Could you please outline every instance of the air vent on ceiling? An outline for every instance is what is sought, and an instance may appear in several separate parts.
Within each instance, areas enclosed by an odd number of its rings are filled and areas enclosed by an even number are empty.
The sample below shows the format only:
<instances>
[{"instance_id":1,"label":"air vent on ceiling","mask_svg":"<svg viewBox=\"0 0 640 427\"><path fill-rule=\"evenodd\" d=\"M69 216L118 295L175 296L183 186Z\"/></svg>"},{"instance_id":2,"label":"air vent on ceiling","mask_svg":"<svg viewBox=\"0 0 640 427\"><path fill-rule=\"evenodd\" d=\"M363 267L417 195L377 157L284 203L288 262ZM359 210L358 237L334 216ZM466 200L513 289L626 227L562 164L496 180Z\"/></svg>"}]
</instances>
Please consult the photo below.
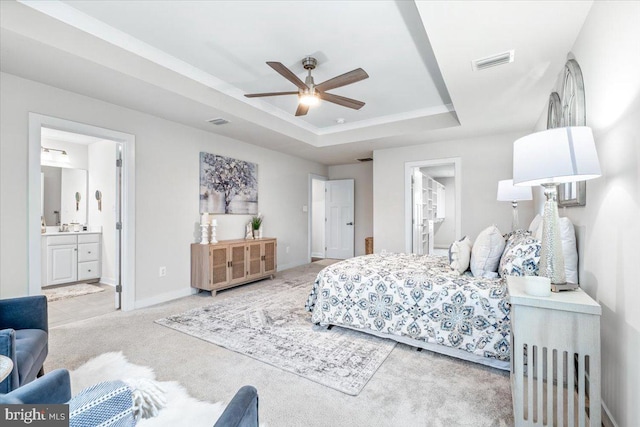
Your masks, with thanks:
<instances>
[{"instance_id":1,"label":"air vent on ceiling","mask_svg":"<svg viewBox=\"0 0 640 427\"><path fill-rule=\"evenodd\" d=\"M216 125L223 125L229 123L229 121L223 118L219 117L220 118L216 118L208 120L208 122L213 124Z\"/></svg>"},{"instance_id":2,"label":"air vent on ceiling","mask_svg":"<svg viewBox=\"0 0 640 427\"><path fill-rule=\"evenodd\" d=\"M471 61L473 69L477 71L496 66L510 63L514 61L515 50L511 50L506 52L501 53L487 57L478 59Z\"/></svg>"},{"instance_id":3,"label":"air vent on ceiling","mask_svg":"<svg viewBox=\"0 0 640 427\"><path fill-rule=\"evenodd\" d=\"M367 157L368 158L364 158L356 159L360 162L366 162L373 161L373 158Z\"/></svg>"}]
</instances>

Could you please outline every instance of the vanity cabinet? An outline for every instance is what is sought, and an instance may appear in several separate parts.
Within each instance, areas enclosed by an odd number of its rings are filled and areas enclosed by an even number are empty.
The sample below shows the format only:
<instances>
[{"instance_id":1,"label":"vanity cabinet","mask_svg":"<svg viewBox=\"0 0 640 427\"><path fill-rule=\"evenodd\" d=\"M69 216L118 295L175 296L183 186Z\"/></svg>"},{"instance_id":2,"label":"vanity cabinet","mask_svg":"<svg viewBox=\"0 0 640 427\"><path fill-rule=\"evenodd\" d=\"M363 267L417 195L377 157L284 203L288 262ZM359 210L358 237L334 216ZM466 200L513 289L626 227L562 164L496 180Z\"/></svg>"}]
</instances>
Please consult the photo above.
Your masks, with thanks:
<instances>
[{"instance_id":1,"label":"vanity cabinet","mask_svg":"<svg viewBox=\"0 0 640 427\"><path fill-rule=\"evenodd\" d=\"M47 286L73 282L98 280L101 276L101 260L100 247L101 235L96 233L70 234L48 235L42 236L42 258L43 262L42 275L42 286Z\"/></svg>"},{"instance_id":2,"label":"vanity cabinet","mask_svg":"<svg viewBox=\"0 0 640 427\"><path fill-rule=\"evenodd\" d=\"M252 240L229 240L207 245L197 244L191 244L191 287L211 291L213 297L220 290L268 277L274 278L277 267L277 240L272 237Z\"/></svg>"}]
</instances>

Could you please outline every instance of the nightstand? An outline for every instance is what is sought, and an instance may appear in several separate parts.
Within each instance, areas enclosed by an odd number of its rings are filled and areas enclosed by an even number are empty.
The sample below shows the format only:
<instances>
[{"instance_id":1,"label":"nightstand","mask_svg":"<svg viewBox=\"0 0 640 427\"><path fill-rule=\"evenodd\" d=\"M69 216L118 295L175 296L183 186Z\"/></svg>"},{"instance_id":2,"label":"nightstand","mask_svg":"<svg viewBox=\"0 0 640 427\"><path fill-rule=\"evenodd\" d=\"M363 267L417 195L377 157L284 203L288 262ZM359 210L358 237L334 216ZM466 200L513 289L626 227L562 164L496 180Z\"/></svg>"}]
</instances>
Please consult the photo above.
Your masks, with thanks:
<instances>
[{"instance_id":1,"label":"nightstand","mask_svg":"<svg viewBox=\"0 0 640 427\"><path fill-rule=\"evenodd\" d=\"M536 297L524 293L525 277L508 276L507 281L511 307L511 381L515 426L553 425L574 425L577 420L579 426L601 426L600 382L601 378L600 331L601 306L581 290L553 293L548 297Z\"/></svg>"}]
</instances>

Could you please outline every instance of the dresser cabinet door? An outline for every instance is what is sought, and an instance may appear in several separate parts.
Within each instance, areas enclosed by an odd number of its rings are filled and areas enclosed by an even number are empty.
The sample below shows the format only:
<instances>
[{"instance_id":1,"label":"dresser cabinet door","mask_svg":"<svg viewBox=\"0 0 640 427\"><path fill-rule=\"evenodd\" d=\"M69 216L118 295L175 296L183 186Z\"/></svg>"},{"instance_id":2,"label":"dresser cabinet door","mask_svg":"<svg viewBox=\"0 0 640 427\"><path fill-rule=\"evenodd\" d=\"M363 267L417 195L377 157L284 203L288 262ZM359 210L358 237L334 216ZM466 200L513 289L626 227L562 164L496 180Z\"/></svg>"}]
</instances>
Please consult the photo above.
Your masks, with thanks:
<instances>
[{"instance_id":1,"label":"dresser cabinet door","mask_svg":"<svg viewBox=\"0 0 640 427\"><path fill-rule=\"evenodd\" d=\"M77 279L77 244L69 244L65 245L47 246L47 284L52 285L76 281Z\"/></svg>"},{"instance_id":2,"label":"dresser cabinet door","mask_svg":"<svg viewBox=\"0 0 640 427\"><path fill-rule=\"evenodd\" d=\"M226 285L229 281L229 266L227 257L228 251L228 246L210 246L210 254L209 258L211 263L210 269L211 273L210 283L213 288L217 286Z\"/></svg>"},{"instance_id":3,"label":"dresser cabinet door","mask_svg":"<svg viewBox=\"0 0 640 427\"><path fill-rule=\"evenodd\" d=\"M243 243L239 244L233 244L229 245L229 258L230 280L229 284L239 283L245 281L247 275L245 261L246 263L245 244Z\"/></svg>"},{"instance_id":4,"label":"dresser cabinet door","mask_svg":"<svg viewBox=\"0 0 640 427\"><path fill-rule=\"evenodd\" d=\"M263 244L263 274L275 274L277 267L277 245L275 240L271 241L265 242Z\"/></svg>"},{"instance_id":5,"label":"dresser cabinet door","mask_svg":"<svg viewBox=\"0 0 640 427\"><path fill-rule=\"evenodd\" d=\"M247 279L252 279L252 278L261 276L263 274L262 251L263 244L259 242L252 243L246 243L247 261Z\"/></svg>"}]
</instances>

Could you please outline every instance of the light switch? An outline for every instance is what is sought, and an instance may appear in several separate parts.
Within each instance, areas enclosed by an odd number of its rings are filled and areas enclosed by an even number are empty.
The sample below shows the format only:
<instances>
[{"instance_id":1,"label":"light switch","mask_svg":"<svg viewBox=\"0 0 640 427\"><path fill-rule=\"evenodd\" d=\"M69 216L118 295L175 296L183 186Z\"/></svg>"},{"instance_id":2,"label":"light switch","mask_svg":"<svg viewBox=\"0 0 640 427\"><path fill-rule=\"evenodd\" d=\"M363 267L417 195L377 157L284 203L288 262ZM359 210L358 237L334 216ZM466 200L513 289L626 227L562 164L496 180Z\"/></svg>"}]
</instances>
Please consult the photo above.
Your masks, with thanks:
<instances>
[{"instance_id":1,"label":"light switch","mask_svg":"<svg viewBox=\"0 0 640 427\"><path fill-rule=\"evenodd\" d=\"M303 205L302 210L302 211L306 213L307 211L308 213L308 207L307 205Z\"/></svg>"}]
</instances>

